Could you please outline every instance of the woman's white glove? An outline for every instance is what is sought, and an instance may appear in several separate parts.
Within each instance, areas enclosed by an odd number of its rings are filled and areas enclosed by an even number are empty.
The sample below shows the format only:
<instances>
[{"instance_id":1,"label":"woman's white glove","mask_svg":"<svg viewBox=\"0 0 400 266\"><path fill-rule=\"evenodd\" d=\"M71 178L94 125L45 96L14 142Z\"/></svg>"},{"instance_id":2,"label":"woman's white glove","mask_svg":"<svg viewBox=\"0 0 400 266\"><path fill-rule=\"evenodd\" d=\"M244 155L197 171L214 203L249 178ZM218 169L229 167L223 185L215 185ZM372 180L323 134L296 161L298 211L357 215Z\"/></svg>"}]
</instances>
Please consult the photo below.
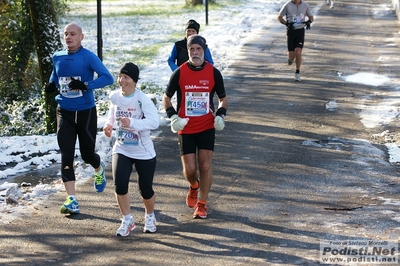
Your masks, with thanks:
<instances>
[{"instance_id":1,"label":"woman's white glove","mask_svg":"<svg viewBox=\"0 0 400 266\"><path fill-rule=\"evenodd\" d=\"M172 132L176 133L181 130L185 127L189 120L189 118L181 118L177 115L176 114L170 117L171 123L171 128Z\"/></svg>"},{"instance_id":2,"label":"woman's white glove","mask_svg":"<svg viewBox=\"0 0 400 266\"><path fill-rule=\"evenodd\" d=\"M214 119L214 125L215 129L219 131L224 129L225 123L224 118L220 116L216 116Z\"/></svg>"}]
</instances>

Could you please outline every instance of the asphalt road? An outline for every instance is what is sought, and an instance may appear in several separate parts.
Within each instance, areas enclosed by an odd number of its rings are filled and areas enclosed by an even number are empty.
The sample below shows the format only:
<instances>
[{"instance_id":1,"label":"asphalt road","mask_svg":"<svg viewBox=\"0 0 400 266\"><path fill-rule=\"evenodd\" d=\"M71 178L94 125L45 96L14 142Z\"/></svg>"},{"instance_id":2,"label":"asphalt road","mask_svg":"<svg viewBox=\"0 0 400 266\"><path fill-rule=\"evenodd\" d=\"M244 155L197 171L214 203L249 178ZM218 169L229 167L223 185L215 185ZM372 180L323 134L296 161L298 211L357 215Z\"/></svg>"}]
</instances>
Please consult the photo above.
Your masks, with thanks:
<instances>
[{"instance_id":1,"label":"asphalt road","mask_svg":"<svg viewBox=\"0 0 400 266\"><path fill-rule=\"evenodd\" d=\"M109 185L103 193L94 194L91 182L78 187L81 214L69 217L59 214L59 208L65 197L64 193L53 194L47 201L35 206L34 212L1 226L0 245L0 265L243 265L320 265L320 240L338 241L363 239L399 241L399 208L396 202L400 202L399 173L396 167L388 163L386 147L371 136L387 129L393 132L400 126L397 121L375 128L365 128L360 121L360 103L374 105L387 100L383 94L395 89L390 86L373 86L346 82L337 73L354 74L361 72L380 73L394 79L399 79L399 25L394 11L385 8L391 1L373 0L337 1L333 10L328 8L323 1L309 0L316 17L311 30L306 32L306 42L303 55L302 82L294 82L294 67L287 64L284 26L278 23L266 25L256 38L245 45L233 64L224 74L229 100L229 107L225 130L218 132L213 167L214 181L208 203L210 211L206 220L192 220L193 210L185 206L187 184L182 175L176 136L165 127L162 134L155 140L158 162L155 181L157 229L155 234L142 234L144 214L134 175L131 184L132 213L139 227L126 238L115 238L120 219L111 184L111 172L108 168ZM338 109L327 111L326 102L337 100ZM379 60L388 57L392 60Z\"/></svg>"}]
</instances>

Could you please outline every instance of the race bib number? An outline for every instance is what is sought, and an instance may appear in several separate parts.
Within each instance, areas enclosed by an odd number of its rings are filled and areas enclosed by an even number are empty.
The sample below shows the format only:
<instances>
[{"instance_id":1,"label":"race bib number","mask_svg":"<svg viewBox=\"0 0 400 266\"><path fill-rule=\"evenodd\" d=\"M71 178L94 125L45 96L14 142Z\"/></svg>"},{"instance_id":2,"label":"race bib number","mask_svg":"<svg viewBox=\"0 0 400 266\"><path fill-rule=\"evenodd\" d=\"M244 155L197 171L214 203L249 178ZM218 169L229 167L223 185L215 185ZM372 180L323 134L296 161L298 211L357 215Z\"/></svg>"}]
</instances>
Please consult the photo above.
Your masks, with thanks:
<instances>
[{"instance_id":1,"label":"race bib number","mask_svg":"<svg viewBox=\"0 0 400 266\"><path fill-rule=\"evenodd\" d=\"M305 21L305 17L304 13L299 13L301 14L293 14L292 16L292 20L294 21L292 21L294 24L294 26L298 26L304 22Z\"/></svg>"},{"instance_id":2,"label":"race bib number","mask_svg":"<svg viewBox=\"0 0 400 266\"><path fill-rule=\"evenodd\" d=\"M186 116L201 116L207 114L209 111L210 101L209 96L209 92L187 92L185 96L185 108Z\"/></svg>"},{"instance_id":3,"label":"race bib number","mask_svg":"<svg viewBox=\"0 0 400 266\"><path fill-rule=\"evenodd\" d=\"M60 94L65 97L68 98L75 98L80 97L83 95L81 90L78 89L72 90L68 87L68 84L72 81L71 77L60 77L59 81L60 89ZM79 77L72 77L76 80L81 80L81 79L80 75Z\"/></svg>"},{"instance_id":4,"label":"race bib number","mask_svg":"<svg viewBox=\"0 0 400 266\"><path fill-rule=\"evenodd\" d=\"M124 145L137 146L139 145L139 136L134 132L130 130L122 128L118 128L117 131L117 140L120 144Z\"/></svg>"}]
</instances>

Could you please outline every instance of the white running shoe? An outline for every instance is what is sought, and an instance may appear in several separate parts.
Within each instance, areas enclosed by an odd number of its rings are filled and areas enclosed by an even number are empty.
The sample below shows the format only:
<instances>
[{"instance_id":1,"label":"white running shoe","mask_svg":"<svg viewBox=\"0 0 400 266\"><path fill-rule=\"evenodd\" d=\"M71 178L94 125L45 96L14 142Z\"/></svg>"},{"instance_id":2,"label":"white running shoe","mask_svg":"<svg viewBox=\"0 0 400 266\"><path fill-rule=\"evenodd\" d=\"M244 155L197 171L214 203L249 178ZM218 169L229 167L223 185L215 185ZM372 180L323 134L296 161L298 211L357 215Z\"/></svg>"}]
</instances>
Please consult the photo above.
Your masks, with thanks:
<instances>
[{"instance_id":1,"label":"white running shoe","mask_svg":"<svg viewBox=\"0 0 400 266\"><path fill-rule=\"evenodd\" d=\"M326 0L326 4L329 5L330 4L330 0Z\"/></svg>"},{"instance_id":2,"label":"white running shoe","mask_svg":"<svg viewBox=\"0 0 400 266\"><path fill-rule=\"evenodd\" d=\"M131 219L127 220L122 219L121 225L117 231L116 234L118 236L124 236L122 237L128 236L131 231L135 229L136 225L132 216Z\"/></svg>"},{"instance_id":3,"label":"white running shoe","mask_svg":"<svg viewBox=\"0 0 400 266\"><path fill-rule=\"evenodd\" d=\"M295 81L301 81L300 74L299 73L295 73Z\"/></svg>"},{"instance_id":4,"label":"white running shoe","mask_svg":"<svg viewBox=\"0 0 400 266\"><path fill-rule=\"evenodd\" d=\"M156 232L156 219L154 214L152 215L145 215L145 224L143 230L144 233L152 233Z\"/></svg>"},{"instance_id":5,"label":"white running shoe","mask_svg":"<svg viewBox=\"0 0 400 266\"><path fill-rule=\"evenodd\" d=\"M334 3L332 1L330 7L332 10L334 7Z\"/></svg>"}]
</instances>

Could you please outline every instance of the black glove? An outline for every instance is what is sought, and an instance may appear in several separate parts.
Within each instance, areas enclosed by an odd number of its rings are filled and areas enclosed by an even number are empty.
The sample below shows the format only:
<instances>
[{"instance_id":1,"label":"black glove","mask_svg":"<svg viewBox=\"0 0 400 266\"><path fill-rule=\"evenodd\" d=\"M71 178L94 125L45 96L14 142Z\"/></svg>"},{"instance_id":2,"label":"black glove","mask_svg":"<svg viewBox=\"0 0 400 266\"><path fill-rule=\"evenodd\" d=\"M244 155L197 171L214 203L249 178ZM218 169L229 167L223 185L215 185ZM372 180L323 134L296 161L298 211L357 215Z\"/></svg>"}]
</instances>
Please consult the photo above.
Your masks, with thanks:
<instances>
[{"instance_id":1,"label":"black glove","mask_svg":"<svg viewBox=\"0 0 400 266\"><path fill-rule=\"evenodd\" d=\"M310 23L311 25L312 21L310 20L307 21L303 23L307 24L306 25L306 29L309 30L311 29Z\"/></svg>"},{"instance_id":2,"label":"black glove","mask_svg":"<svg viewBox=\"0 0 400 266\"><path fill-rule=\"evenodd\" d=\"M221 107L217 110L216 115L216 116L220 116L222 117L226 116L226 112L227 112L226 108L222 107Z\"/></svg>"},{"instance_id":3,"label":"black glove","mask_svg":"<svg viewBox=\"0 0 400 266\"><path fill-rule=\"evenodd\" d=\"M83 91L87 91L87 87L84 82L83 82L79 80L75 80L75 79L71 77L71 81L72 80L68 85L69 88L72 89L78 89Z\"/></svg>"},{"instance_id":4,"label":"black glove","mask_svg":"<svg viewBox=\"0 0 400 266\"><path fill-rule=\"evenodd\" d=\"M290 22L286 21L286 28L289 30L295 30L294 23L293 22L289 23Z\"/></svg>"},{"instance_id":5,"label":"black glove","mask_svg":"<svg viewBox=\"0 0 400 266\"><path fill-rule=\"evenodd\" d=\"M47 83L44 87L44 89L46 93L52 93L57 91L57 88L54 81L53 81L49 83Z\"/></svg>"}]
</instances>

